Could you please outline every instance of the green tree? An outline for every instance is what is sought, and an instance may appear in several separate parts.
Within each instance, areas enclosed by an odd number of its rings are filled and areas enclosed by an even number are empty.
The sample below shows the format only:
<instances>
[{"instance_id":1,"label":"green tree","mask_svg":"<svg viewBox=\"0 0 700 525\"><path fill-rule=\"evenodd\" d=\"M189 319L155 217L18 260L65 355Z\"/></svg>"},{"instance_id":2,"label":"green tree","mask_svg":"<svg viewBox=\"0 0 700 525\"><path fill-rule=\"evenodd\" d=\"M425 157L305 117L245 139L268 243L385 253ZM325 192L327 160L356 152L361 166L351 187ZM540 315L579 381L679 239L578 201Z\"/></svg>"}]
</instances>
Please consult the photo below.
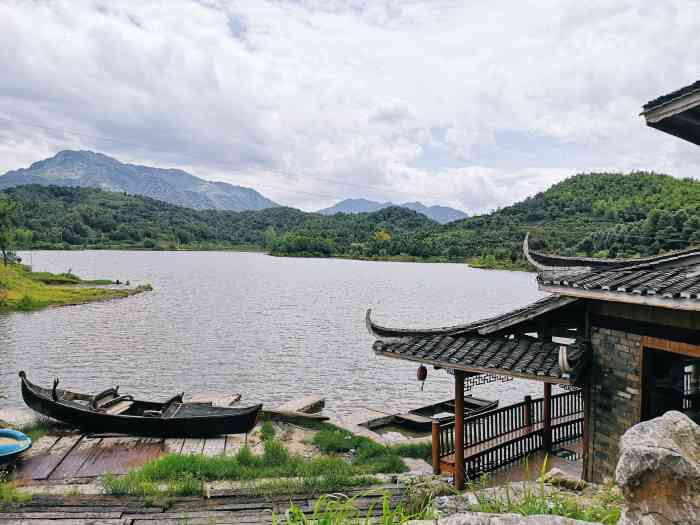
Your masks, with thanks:
<instances>
[{"instance_id":1,"label":"green tree","mask_svg":"<svg viewBox=\"0 0 700 525\"><path fill-rule=\"evenodd\" d=\"M17 213L17 205L13 202L7 199L0 199L0 252L2 256L4 265L8 265L14 240L14 225Z\"/></svg>"}]
</instances>

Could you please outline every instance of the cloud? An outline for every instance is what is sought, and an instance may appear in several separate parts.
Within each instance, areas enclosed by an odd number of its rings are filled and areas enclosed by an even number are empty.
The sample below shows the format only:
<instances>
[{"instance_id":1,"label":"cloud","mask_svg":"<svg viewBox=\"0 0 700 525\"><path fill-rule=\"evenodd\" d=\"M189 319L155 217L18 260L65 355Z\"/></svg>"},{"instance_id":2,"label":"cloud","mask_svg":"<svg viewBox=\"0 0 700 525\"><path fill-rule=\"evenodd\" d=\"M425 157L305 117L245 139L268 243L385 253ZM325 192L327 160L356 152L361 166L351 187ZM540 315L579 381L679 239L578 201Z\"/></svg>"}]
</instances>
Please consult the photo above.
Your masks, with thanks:
<instances>
[{"instance_id":1,"label":"cloud","mask_svg":"<svg viewBox=\"0 0 700 525\"><path fill-rule=\"evenodd\" d=\"M0 4L0 170L19 168L65 148L93 148L129 161L188 169L203 177L249 185L283 203L314 210L344 197L449 204L474 212L502 206L540 190L570 174L595 169L657 169L679 176L696 176L700 164L697 148L645 127L637 115L643 102L696 80L700 50L700 5L690 0L666 0L644 5L632 1L581 3L574 0L492 4L456 1L266 1L258 0L149 3L88 0L40 2L14 0Z\"/></svg>"}]
</instances>

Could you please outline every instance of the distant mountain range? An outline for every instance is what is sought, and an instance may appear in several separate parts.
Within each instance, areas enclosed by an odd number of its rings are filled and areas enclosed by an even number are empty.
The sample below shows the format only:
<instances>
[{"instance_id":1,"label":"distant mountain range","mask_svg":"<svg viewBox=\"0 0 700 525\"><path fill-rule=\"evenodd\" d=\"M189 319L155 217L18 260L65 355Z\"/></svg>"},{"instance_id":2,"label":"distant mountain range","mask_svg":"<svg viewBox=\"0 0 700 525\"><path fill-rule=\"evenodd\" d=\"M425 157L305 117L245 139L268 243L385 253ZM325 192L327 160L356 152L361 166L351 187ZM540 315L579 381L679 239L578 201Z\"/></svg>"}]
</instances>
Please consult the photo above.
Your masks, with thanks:
<instances>
[{"instance_id":1,"label":"distant mountain range","mask_svg":"<svg viewBox=\"0 0 700 525\"><path fill-rule=\"evenodd\" d=\"M0 189L21 185L32 184L99 188L104 190L145 196L182 206L198 209L214 209L238 211L257 210L279 206L253 189L221 182L206 181L180 169L164 169L124 163L106 155L90 151L76 151L66 150L58 153L53 157L34 163L28 168L10 171L0 177Z\"/></svg>"},{"instance_id":2,"label":"distant mountain range","mask_svg":"<svg viewBox=\"0 0 700 525\"><path fill-rule=\"evenodd\" d=\"M373 212L392 207L400 207L407 208L422 214L442 224L465 218L469 215L461 211L450 207L442 206L426 206L419 202L411 202L400 204L396 204L389 202L379 202L361 198L357 199L346 199L341 201L330 207L318 211L323 215L333 215L337 213L362 213Z\"/></svg>"}]
</instances>

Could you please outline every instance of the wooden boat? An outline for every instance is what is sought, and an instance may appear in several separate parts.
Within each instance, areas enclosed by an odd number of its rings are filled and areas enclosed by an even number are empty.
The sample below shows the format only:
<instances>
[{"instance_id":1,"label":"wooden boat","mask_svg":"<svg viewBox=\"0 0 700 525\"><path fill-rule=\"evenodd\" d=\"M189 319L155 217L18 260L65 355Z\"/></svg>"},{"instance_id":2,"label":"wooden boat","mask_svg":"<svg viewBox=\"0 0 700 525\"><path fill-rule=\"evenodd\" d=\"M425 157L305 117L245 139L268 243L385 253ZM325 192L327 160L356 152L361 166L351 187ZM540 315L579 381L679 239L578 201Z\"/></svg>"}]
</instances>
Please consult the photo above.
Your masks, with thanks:
<instances>
[{"instance_id":1,"label":"wooden boat","mask_svg":"<svg viewBox=\"0 0 700 525\"><path fill-rule=\"evenodd\" d=\"M438 418L442 423L454 418L455 404L454 399L449 400L418 408L409 411L409 413L431 418ZM464 407L465 417L471 416L492 410L498 408L499 400L491 400L475 397L471 394L464 397Z\"/></svg>"},{"instance_id":2,"label":"wooden boat","mask_svg":"<svg viewBox=\"0 0 700 525\"><path fill-rule=\"evenodd\" d=\"M53 389L39 387L28 380L24 371L20 371L22 398L30 408L46 416L75 426L84 431L95 433L114 433L154 437L203 437L227 434L248 433L256 424L262 405L240 408L214 406L210 403L183 403L183 394L179 394L164 402L137 401L130 395L119 395L118 387L108 389L96 395L90 395L58 389L58 379L54 380Z\"/></svg>"},{"instance_id":3,"label":"wooden boat","mask_svg":"<svg viewBox=\"0 0 700 525\"><path fill-rule=\"evenodd\" d=\"M9 462L15 459L20 454L31 447L32 442L30 437L18 431L10 429L0 429L0 464Z\"/></svg>"},{"instance_id":4,"label":"wooden boat","mask_svg":"<svg viewBox=\"0 0 700 525\"><path fill-rule=\"evenodd\" d=\"M438 420L441 424L449 422L454 420L454 399L413 409L403 413L392 414L371 419L359 424L381 435L389 433L409 437L418 437L430 435L433 419ZM467 395L464 400L464 409L465 417L471 416L492 410L498 407L499 402Z\"/></svg>"}]
</instances>

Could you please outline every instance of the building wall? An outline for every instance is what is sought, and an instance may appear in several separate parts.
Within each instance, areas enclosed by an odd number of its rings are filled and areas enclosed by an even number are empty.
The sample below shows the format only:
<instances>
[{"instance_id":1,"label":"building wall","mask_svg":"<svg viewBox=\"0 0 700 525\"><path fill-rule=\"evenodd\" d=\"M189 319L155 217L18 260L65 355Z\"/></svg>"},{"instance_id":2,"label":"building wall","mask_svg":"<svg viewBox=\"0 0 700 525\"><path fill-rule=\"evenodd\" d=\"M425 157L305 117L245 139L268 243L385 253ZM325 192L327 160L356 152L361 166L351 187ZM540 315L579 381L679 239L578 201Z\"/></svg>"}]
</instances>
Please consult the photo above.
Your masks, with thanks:
<instances>
[{"instance_id":1,"label":"building wall","mask_svg":"<svg viewBox=\"0 0 700 525\"><path fill-rule=\"evenodd\" d=\"M642 335L623 331L599 327L592 325L590 329L590 339L593 354L590 379L591 384L588 456L586 479L596 482L602 482L607 478L613 478L618 458L618 446L620 438L627 429L641 420L641 345Z\"/></svg>"}]
</instances>

